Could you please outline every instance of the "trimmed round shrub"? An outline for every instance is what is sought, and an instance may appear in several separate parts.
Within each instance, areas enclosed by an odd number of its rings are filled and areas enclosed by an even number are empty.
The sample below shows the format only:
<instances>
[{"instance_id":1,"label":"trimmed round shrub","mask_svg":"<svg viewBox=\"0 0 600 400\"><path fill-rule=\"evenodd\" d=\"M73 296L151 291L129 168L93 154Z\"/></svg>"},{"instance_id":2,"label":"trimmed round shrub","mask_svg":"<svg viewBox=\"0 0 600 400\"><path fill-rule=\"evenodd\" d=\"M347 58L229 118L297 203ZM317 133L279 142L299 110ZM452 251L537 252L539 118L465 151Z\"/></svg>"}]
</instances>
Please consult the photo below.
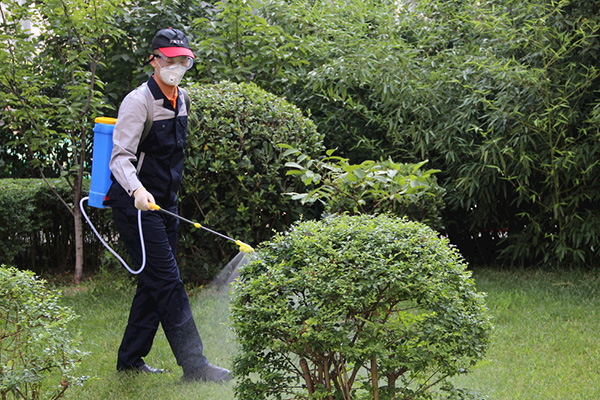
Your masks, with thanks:
<instances>
[{"instance_id":1,"label":"trimmed round shrub","mask_svg":"<svg viewBox=\"0 0 600 400\"><path fill-rule=\"evenodd\" d=\"M73 376L73 370L83 355L77 348L80 344L72 332L68 331L68 325L76 316L70 309L59 305L59 294L47 288L43 280L36 279L33 272L20 270L2 265L0 269L0 398L31 399L60 399L72 384L80 384L85 378Z\"/></svg>"},{"instance_id":2,"label":"trimmed round shrub","mask_svg":"<svg viewBox=\"0 0 600 400\"><path fill-rule=\"evenodd\" d=\"M223 82L215 85L197 85L189 88L193 104L189 120L189 133L186 149L187 155L180 207L181 215L199 222L209 228L250 244L254 244L269 239L275 230L284 230L303 213L310 212L307 208L303 208L283 193L296 190L295 185L302 185L293 177L287 176L283 151L277 144L287 143L313 156L323 152L322 136L309 118L305 117L299 109L285 100L266 92L253 84ZM209 279L239 250L235 244L202 230L182 230L180 261L186 274L195 273L195 279Z\"/></svg>"},{"instance_id":3,"label":"trimmed round shrub","mask_svg":"<svg viewBox=\"0 0 600 400\"><path fill-rule=\"evenodd\" d=\"M390 399L394 398L429 399L437 392L450 390L443 383L445 379L467 371L484 357L489 344L491 326L488 310L460 254L433 230L420 223L385 215L337 215L318 221L299 222L285 232L262 244L250 263L243 267L233 290L232 323L240 342L241 350L234 363L237 398L241 400L274 399Z\"/></svg>"}]
</instances>

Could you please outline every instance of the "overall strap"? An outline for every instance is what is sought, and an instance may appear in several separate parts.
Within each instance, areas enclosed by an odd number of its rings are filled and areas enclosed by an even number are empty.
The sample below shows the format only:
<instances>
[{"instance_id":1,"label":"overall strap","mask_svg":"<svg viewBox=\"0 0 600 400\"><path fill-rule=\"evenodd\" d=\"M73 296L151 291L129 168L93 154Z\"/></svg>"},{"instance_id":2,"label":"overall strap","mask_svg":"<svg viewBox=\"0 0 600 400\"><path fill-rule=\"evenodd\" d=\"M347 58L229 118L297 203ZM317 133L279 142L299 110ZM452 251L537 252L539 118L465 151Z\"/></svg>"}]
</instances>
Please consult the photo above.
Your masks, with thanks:
<instances>
[{"instance_id":1,"label":"overall strap","mask_svg":"<svg viewBox=\"0 0 600 400\"><path fill-rule=\"evenodd\" d=\"M145 92L147 103L147 108L148 114L144 126L144 128L140 142L140 145L145 140L152 126L154 113L153 114L154 100L153 96L147 85L143 85L141 89ZM179 92L183 97L186 105L186 109L189 114L191 104L191 100L188 92L184 89L178 88Z\"/></svg>"}]
</instances>

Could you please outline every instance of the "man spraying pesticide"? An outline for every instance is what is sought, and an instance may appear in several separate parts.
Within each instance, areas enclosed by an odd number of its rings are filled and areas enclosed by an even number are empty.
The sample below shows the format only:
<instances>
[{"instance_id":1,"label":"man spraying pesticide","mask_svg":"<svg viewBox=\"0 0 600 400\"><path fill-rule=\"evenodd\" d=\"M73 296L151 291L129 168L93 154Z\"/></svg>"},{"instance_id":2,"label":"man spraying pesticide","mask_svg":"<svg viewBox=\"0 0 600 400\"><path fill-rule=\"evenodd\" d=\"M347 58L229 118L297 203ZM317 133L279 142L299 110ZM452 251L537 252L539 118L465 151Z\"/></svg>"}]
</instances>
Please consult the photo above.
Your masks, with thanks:
<instances>
[{"instance_id":1,"label":"man spraying pesticide","mask_svg":"<svg viewBox=\"0 0 600 400\"><path fill-rule=\"evenodd\" d=\"M138 283L124 335L118 351L117 370L159 373L165 371L147 365L143 359L149 352L159 325L161 324L177 362L182 367L184 380L192 380L222 382L230 380L232 376L229 370L211 364L203 354L203 345L197 329L175 257L177 249L179 224L182 220L235 242L242 252L252 252L252 247L211 230L177 215L177 194L182 179L189 99L186 91L178 86L185 72L193 66L194 56L186 37L180 30L169 28L160 30L154 36L149 63L154 69L154 73L146 82L126 96L121 105L114 125L112 151L109 164L112 177L109 190L101 204L112 208L114 221L128 252L140 269L132 272L137 274ZM90 206L93 200L94 175L90 195Z\"/></svg>"}]
</instances>

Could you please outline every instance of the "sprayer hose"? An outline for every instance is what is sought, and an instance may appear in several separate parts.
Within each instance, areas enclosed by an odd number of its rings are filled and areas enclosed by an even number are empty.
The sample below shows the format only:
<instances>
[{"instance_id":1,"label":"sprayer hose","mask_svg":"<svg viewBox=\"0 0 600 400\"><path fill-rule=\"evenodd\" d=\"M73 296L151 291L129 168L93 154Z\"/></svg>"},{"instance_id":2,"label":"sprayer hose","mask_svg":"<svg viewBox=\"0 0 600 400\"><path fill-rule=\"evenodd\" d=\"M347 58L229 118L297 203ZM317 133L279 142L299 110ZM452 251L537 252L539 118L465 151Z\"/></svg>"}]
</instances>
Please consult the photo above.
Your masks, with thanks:
<instances>
[{"instance_id":1,"label":"sprayer hose","mask_svg":"<svg viewBox=\"0 0 600 400\"><path fill-rule=\"evenodd\" d=\"M141 212L142 211L138 210L138 228L140 239L141 250L142 256L142 262L140 268L137 270L132 270L126 262L122 259L120 255L113 250L110 246L101 236L92 223L84 209L83 205L84 201L86 201L90 198L86 196L80 200L79 206L82 214L93 231L100 241L121 263L129 272L135 275L139 274L144 270L146 263L146 254L142 226Z\"/></svg>"}]
</instances>

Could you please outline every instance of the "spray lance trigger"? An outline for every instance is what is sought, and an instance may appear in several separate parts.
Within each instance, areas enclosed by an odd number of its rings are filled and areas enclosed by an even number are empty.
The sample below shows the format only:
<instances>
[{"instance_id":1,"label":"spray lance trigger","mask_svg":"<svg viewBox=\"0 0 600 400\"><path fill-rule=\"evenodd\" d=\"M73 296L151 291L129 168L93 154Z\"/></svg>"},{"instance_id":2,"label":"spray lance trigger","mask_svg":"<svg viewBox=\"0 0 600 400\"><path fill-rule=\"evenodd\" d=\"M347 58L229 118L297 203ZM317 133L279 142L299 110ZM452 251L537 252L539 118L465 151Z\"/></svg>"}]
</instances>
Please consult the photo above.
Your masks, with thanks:
<instances>
[{"instance_id":1,"label":"spray lance trigger","mask_svg":"<svg viewBox=\"0 0 600 400\"><path fill-rule=\"evenodd\" d=\"M149 202L148 205L152 210L159 211L177 218L192 225L197 228L202 229L228 240L233 241L239 248L240 252L247 253L251 253L255 250L249 245L239 240L236 240L232 238L220 233L201 225L200 223L192 221L179 215L169 211L161 208L159 205Z\"/></svg>"}]
</instances>

